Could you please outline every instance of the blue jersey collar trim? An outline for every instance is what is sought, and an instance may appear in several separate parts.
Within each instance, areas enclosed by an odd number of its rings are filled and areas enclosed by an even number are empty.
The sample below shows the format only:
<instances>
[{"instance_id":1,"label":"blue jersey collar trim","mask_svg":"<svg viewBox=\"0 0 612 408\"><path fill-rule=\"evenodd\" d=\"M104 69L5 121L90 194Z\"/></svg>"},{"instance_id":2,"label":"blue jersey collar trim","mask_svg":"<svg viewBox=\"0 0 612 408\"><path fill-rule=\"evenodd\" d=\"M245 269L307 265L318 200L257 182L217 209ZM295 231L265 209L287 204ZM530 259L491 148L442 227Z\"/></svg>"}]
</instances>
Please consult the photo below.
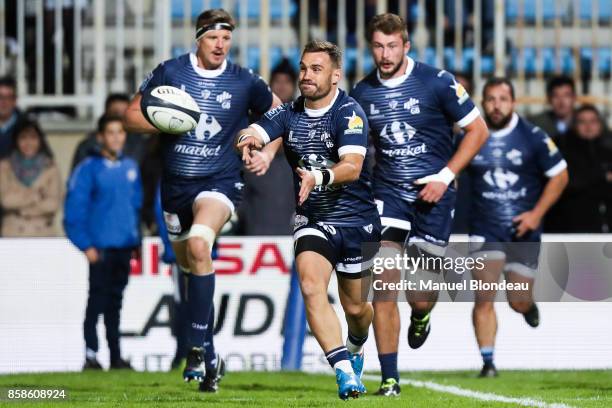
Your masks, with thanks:
<instances>
[{"instance_id":1,"label":"blue jersey collar trim","mask_svg":"<svg viewBox=\"0 0 612 408\"><path fill-rule=\"evenodd\" d=\"M197 57L194 53L189 53L189 57L191 65L195 72L200 76L206 78L214 78L220 76L224 72L227 67L227 60L224 60L220 67L215 70L209 70L199 67Z\"/></svg>"},{"instance_id":2,"label":"blue jersey collar trim","mask_svg":"<svg viewBox=\"0 0 612 408\"><path fill-rule=\"evenodd\" d=\"M396 87L400 85L409 77L413 70L415 65L415 61L410 57L406 56L407 61L407 65L405 73L403 75L393 78L385 80L380 77L380 73L378 69L376 70L376 74L379 81L383 86L387 87L392 88Z\"/></svg>"},{"instance_id":3,"label":"blue jersey collar trim","mask_svg":"<svg viewBox=\"0 0 612 408\"><path fill-rule=\"evenodd\" d=\"M495 138L504 137L511 133L517 126L519 121L519 117L517 113L515 112L514 112L510 121L507 126L502 129L495 131L491 132L490 136Z\"/></svg>"}]
</instances>

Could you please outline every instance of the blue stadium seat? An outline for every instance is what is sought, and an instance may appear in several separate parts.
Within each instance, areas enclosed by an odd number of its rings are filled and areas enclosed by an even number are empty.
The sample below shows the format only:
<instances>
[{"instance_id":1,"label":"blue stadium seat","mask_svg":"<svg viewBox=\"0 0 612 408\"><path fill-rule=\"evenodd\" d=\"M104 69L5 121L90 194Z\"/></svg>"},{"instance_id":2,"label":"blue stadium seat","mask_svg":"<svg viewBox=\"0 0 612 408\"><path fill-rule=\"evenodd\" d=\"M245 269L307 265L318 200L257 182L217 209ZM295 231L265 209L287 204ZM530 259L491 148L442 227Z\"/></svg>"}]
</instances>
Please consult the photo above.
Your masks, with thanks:
<instances>
[{"instance_id":1,"label":"blue stadium seat","mask_svg":"<svg viewBox=\"0 0 612 408\"><path fill-rule=\"evenodd\" d=\"M598 59L598 68L601 73L606 74L610 74L611 64L611 59L612 53L609 47L602 47L595 49ZM593 60L594 55L594 51L591 47L586 47L581 49L581 57L582 69L590 72Z\"/></svg>"},{"instance_id":2,"label":"blue stadium seat","mask_svg":"<svg viewBox=\"0 0 612 408\"><path fill-rule=\"evenodd\" d=\"M260 0L243 0L247 2L247 11L249 19L259 19L261 13ZM282 16L282 0L270 0L270 11L271 19L276 20L280 19ZM172 0L171 5L173 18L178 19L183 18L184 13L183 6L183 0ZM196 18L203 10L203 0L191 0L191 17ZM209 0L210 8L222 8L223 4L222 0ZM289 13L290 17L295 15L297 12L297 6L295 2L291 1L289 4ZM240 7L235 6L234 10L230 10L236 19L240 17Z\"/></svg>"},{"instance_id":3,"label":"blue stadium seat","mask_svg":"<svg viewBox=\"0 0 612 408\"><path fill-rule=\"evenodd\" d=\"M249 19L259 19L260 15L260 6L261 0L242 0L247 2L247 13ZM270 0L271 19L278 19L282 18L282 0ZM289 15L290 17L294 16L297 12L297 4L291 0L289 3ZM236 19L240 17L240 7L236 7L235 12Z\"/></svg>"},{"instance_id":4,"label":"blue stadium seat","mask_svg":"<svg viewBox=\"0 0 612 408\"><path fill-rule=\"evenodd\" d=\"M293 64L294 69L298 70L300 54L300 50L295 47L290 48L287 55L283 55L282 47L271 47L269 51L269 57L270 67L271 71L285 56ZM258 47L249 47L247 51L247 67L257 72L260 70L261 58L261 49ZM233 60L238 61L237 55L238 48L237 47L233 48Z\"/></svg>"},{"instance_id":5,"label":"blue stadium seat","mask_svg":"<svg viewBox=\"0 0 612 408\"><path fill-rule=\"evenodd\" d=\"M599 22L606 22L610 21L611 16L612 12L612 0L580 0L580 19L591 20L592 16L592 4L594 1L598 1L599 11Z\"/></svg>"},{"instance_id":6,"label":"blue stadium seat","mask_svg":"<svg viewBox=\"0 0 612 408\"><path fill-rule=\"evenodd\" d=\"M175 19L183 18L184 13L183 6L183 0L172 0L171 3L172 17ZM203 0L191 0L191 17L195 19L198 15L204 11L203 6ZM209 0L210 8L222 8L222 0Z\"/></svg>"},{"instance_id":7,"label":"blue stadium seat","mask_svg":"<svg viewBox=\"0 0 612 408\"><path fill-rule=\"evenodd\" d=\"M358 50L354 47L350 47L345 50L344 55L344 71L345 75L350 75L354 73L357 65L357 60ZM364 73L366 74L374 69L374 65L369 49L363 49L364 67Z\"/></svg>"},{"instance_id":8,"label":"blue stadium seat","mask_svg":"<svg viewBox=\"0 0 612 408\"><path fill-rule=\"evenodd\" d=\"M510 22L515 22L518 17L519 11L519 0L506 0L506 19ZM534 22L536 18L536 0L524 0L524 16L527 22ZM542 14L544 20L551 20L555 18L555 0L543 0L542 5Z\"/></svg>"}]
</instances>

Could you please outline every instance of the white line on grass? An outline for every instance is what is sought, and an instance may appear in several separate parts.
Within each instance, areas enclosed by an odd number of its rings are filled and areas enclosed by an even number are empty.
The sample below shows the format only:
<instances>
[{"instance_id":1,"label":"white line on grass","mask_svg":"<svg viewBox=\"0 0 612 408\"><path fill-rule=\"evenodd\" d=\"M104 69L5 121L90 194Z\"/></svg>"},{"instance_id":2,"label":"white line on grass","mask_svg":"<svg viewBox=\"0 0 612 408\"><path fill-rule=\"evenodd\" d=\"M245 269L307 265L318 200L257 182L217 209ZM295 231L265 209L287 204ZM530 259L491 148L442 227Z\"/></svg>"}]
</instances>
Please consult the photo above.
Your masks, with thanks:
<instances>
[{"instance_id":1,"label":"white line on grass","mask_svg":"<svg viewBox=\"0 0 612 408\"><path fill-rule=\"evenodd\" d=\"M426 388L432 390L485 401L489 401L507 403L530 407L553 408L573 408L565 404L550 403L530 398L521 398L509 397L492 393L488 393L471 390L449 385L444 385L429 381L422 381L402 378L400 382L406 383L415 387ZM363 375L363 378L367 380L378 381L381 377L370 375Z\"/></svg>"}]
</instances>

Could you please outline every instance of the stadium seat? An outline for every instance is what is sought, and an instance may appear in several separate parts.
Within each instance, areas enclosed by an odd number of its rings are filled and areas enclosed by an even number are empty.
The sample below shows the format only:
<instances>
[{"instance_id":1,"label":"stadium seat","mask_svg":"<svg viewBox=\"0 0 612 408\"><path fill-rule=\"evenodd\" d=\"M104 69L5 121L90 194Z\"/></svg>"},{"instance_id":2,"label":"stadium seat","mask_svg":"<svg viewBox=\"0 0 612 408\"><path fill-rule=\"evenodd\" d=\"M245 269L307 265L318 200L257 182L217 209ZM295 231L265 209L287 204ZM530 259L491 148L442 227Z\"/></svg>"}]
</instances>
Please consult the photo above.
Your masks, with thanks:
<instances>
[{"instance_id":1,"label":"stadium seat","mask_svg":"<svg viewBox=\"0 0 612 408\"><path fill-rule=\"evenodd\" d=\"M592 16L592 4L596 1L598 2L599 10L598 10L600 22L609 22L611 17L612 11L612 0L580 0L580 18L586 20L591 20Z\"/></svg>"},{"instance_id":2,"label":"stadium seat","mask_svg":"<svg viewBox=\"0 0 612 408\"><path fill-rule=\"evenodd\" d=\"M172 17L175 19L183 18L184 14L183 4L183 0L171 0ZM202 0L191 0L191 17L196 18L203 10L203 4L204 4ZM222 0L209 0L209 4L211 8L222 8Z\"/></svg>"},{"instance_id":3,"label":"stadium seat","mask_svg":"<svg viewBox=\"0 0 612 408\"><path fill-rule=\"evenodd\" d=\"M519 14L519 0L506 0L506 18L508 22L516 22ZM532 23L536 20L536 0L524 0L524 10L523 14L526 21ZM542 5L543 21L551 20L555 18L555 0L543 0Z\"/></svg>"},{"instance_id":4,"label":"stadium seat","mask_svg":"<svg viewBox=\"0 0 612 408\"><path fill-rule=\"evenodd\" d=\"M247 0L247 14L249 19L259 19L261 12L260 6L261 0ZM277 20L282 18L282 0L270 0L271 19ZM289 0L289 16L292 17L297 13L297 6L295 2ZM235 12L236 18L240 18L240 7L236 7Z\"/></svg>"},{"instance_id":5,"label":"stadium seat","mask_svg":"<svg viewBox=\"0 0 612 408\"><path fill-rule=\"evenodd\" d=\"M245 0L247 3L247 14L249 19L259 19L261 13L260 0ZM282 0L270 0L270 15L272 20L279 20L282 16ZM172 8L172 17L176 19L183 18L184 13L183 6L183 0L172 0L171 6ZM203 0L191 0L191 17L196 18L203 10ZM292 17L297 13L297 6L295 2L291 1L289 3L289 16ZM209 0L210 8L222 8L223 4L222 0ZM240 8L235 4L234 9L230 11L236 19L240 18Z\"/></svg>"}]
</instances>

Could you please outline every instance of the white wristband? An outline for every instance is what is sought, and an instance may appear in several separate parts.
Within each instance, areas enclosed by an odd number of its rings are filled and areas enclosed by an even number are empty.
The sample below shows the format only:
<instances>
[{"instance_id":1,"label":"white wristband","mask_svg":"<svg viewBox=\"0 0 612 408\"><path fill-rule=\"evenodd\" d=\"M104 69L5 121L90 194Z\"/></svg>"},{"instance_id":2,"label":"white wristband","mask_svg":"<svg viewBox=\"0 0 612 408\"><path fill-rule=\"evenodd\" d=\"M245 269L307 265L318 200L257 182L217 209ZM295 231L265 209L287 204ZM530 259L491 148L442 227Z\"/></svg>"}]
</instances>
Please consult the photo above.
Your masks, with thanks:
<instances>
[{"instance_id":1,"label":"white wristband","mask_svg":"<svg viewBox=\"0 0 612 408\"><path fill-rule=\"evenodd\" d=\"M432 182L441 182L448 186L455 178L455 174L447 166L438 173L421 178L415 181L415 184L419 185L423 185Z\"/></svg>"},{"instance_id":2,"label":"white wristband","mask_svg":"<svg viewBox=\"0 0 612 408\"><path fill-rule=\"evenodd\" d=\"M322 170L316 169L310 171L313 175L315 179L315 185L328 185L332 184L334 180L334 175L335 177L333 170L329 169L324 169Z\"/></svg>"},{"instance_id":3,"label":"white wristband","mask_svg":"<svg viewBox=\"0 0 612 408\"><path fill-rule=\"evenodd\" d=\"M455 174L448 167L444 167L438 174L439 178L440 176L440 181L444 182L447 186L455 179Z\"/></svg>"},{"instance_id":4,"label":"white wristband","mask_svg":"<svg viewBox=\"0 0 612 408\"><path fill-rule=\"evenodd\" d=\"M323 176L322 171L314 169L316 170L311 170L311 174L314 176L315 180L315 185L322 185L323 181Z\"/></svg>"}]
</instances>

